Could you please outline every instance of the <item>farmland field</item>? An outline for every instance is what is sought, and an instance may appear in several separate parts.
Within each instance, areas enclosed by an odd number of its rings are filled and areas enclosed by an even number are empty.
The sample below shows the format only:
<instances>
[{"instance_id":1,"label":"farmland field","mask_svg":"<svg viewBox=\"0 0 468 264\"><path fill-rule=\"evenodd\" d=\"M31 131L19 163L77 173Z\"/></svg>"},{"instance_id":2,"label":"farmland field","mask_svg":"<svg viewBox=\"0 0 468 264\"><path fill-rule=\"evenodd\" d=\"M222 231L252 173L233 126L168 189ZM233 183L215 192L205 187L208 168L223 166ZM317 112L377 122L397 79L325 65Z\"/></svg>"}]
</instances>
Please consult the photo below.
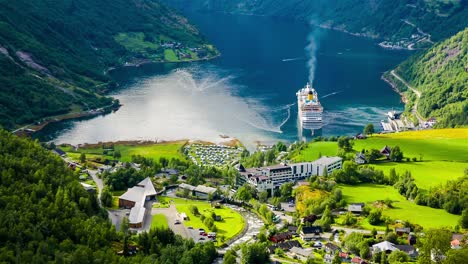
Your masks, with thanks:
<instances>
[{"instance_id":1,"label":"farmland field","mask_svg":"<svg viewBox=\"0 0 468 264\"><path fill-rule=\"evenodd\" d=\"M393 201L393 208L384 210L384 214L396 220L401 220L406 221L423 226L425 228L442 227L447 226L452 228L459 223L458 222L459 216L451 214L442 209L436 209L424 206L419 206L412 202L408 201L402 196L392 186L388 186L371 184L364 184L355 186L347 185L339 185L343 192L343 197L348 203L359 202L363 202L369 204L377 200L382 200L389 199Z\"/></svg>"}]
</instances>

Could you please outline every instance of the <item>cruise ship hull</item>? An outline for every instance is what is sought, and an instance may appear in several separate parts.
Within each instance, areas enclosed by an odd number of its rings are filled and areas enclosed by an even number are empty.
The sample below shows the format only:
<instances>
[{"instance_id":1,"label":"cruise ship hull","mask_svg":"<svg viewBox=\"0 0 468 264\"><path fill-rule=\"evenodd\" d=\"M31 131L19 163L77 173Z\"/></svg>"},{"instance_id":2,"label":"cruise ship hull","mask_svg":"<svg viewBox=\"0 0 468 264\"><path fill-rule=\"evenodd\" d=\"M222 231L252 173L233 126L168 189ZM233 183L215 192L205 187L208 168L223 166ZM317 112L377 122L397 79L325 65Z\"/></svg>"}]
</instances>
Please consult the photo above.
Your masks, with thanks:
<instances>
[{"instance_id":1,"label":"cruise ship hull","mask_svg":"<svg viewBox=\"0 0 468 264\"><path fill-rule=\"evenodd\" d=\"M297 93L298 103L298 116L300 123L301 129L318 129L322 127L323 119L323 109L318 99L318 95L315 89L311 88L308 83L304 88L300 89Z\"/></svg>"}]
</instances>

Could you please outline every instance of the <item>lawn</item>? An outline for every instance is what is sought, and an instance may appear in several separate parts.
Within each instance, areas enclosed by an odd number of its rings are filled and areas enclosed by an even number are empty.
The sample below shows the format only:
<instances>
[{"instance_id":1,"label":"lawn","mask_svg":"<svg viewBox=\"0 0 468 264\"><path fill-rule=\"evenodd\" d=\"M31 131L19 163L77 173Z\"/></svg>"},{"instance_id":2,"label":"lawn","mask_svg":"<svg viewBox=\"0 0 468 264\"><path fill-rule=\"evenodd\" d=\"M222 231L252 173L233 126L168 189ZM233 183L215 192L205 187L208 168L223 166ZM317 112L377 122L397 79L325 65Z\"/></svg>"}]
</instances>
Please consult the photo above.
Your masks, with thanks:
<instances>
[{"instance_id":1,"label":"lawn","mask_svg":"<svg viewBox=\"0 0 468 264\"><path fill-rule=\"evenodd\" d=\"M393 201L393 208L384 210L384 214L396 220L402 220L421 225L425 228L441 227L446 226L453 227L458 224L459 216L447 213L444 209L436 209L425 206L420 206L407 200L396 191L392 186L388 186L371 184L363 184L354 186L348 185L340 185L340 187L343 191L343 197L348 203L359 202L371 203L377 200L382 200L389 199ZM362 227L373 227L369 225L365 226Z\"/></svg>"},{"instance_id":2,"label":"lawn","mask_svg":"<svg viewBox=\"0 0 468 264\"><path fill-rule=\"evenodd\" d=\"M337 142L315 142L308 144L307 148L303 150L300 154L293 157L294 162L311 161L317 159L320 157L320 153L322 156L336 156L338 151L338 147Z\"/></svg>"},{"instance_id":3,"label":"lawn","mask_svg":"<svg viewBox=\"0 0 468 264\"><path fill-rule=\"evenodd\" d=\"M166 61L173 62L179 61L179 59L175 53L174 50L170 49L165 49L164 52L164 57Z\"/></svg>"},{"instance_id":4,"label":"lawn","mask_svg":"<svg viewBox=\"0 0 468 264\"><path fill-rule=\"evenodd\" d=\"M175 202L176 208L179 213L185 212L189 218L189 220L183 222L185 226L192 226L194 229L203 228L208 231L209 230L202 222L199 217L193 215L189 210L189 206L193 205L198 207L199 212L207 217L211 217L211 213L214 212L219 215L224 219L221 221L216 221L215 224L217 228L218 245L222 244L221 238L224 237L224 241L227 241L235 236L241 232L244 228L246 224L243 217L237 212L230 208L223 206L217 209L212 207L210 203L202 201L191 200L178 198L169 198Z\"/></svg>"},{"instance_id":5,"label":"lawn","mask_svg":"<svg viewBox=\"0 0 468 264\"><path fill-rule=\"evenodd\" d=\"M388 175L391 168L395 169L397 173L402 174L406 171L410 171L412 175L415 179L415 182L419 188L426 189L430 188L432 186L445 183L448 180L454 180L462 176L464 172L464 169L468 167L467 163L458 162L436 161L425 161L423 162L412 162L394 163L394 162L378 164L376 167L381 170Z\"/></svg>"},{"instance_id":6,"label":"lawn","mask_svg":"<svg viewBox=\"0 0 468 264\"><path fill-rule=\"evenodd\" d=\"M121 155L120 161L127 162L131 161L133 155L138 155L157 160L162 157L169 159L175 158L185 160L186 158L180 150L186 143L186 141L173 141L175 142L142 144L115 144L113 149L120 151ZM114 159L112 155L114 153L110 149L105 156L103 153L103 149L101 146L93 145L84 146L75 151L71 146L64 146L60 148L65 151L69 157L75 160L79 160L81 153L85 153L88 160L92 160L98 158L105 159Z\"/></svg>"},{"instance_id":7,"label":"lawn","mask_svg":"<svg viewBox=\"0 0 468 264\"><path fill-rule=\"evenodd\" d=\"M146 41L146 37L144 33L140 32L131 32L127 33L120 33L114 37L115 41L126 48L126 49L130 51L135 52L146 54L150 51L154 52L158 49L159 45L158 45L155 40L154 42Z\"/></svg>"},{"instance_id":8,"label":"lawn","mask_svg":"<svg viewBox=\"0 0 468 264\"><path fill-rule=\"evenodd\" d=\"M156 214L152 216L151 229L156 228L167 228L169 227L167 219L165 215L161 214Z\"/></svg>"}]
</instances>

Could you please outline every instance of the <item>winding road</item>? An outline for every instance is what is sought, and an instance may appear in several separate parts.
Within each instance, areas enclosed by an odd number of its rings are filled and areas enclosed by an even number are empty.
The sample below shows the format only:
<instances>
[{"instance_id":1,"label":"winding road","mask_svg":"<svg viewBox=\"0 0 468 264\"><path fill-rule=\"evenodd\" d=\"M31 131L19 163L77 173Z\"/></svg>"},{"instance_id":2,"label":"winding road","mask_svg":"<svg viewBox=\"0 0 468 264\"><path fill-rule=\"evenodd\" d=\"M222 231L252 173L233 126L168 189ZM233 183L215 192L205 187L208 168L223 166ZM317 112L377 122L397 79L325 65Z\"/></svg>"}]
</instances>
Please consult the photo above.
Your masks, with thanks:
<instances>
[{"instance_id":1,"label":"winding road","mask_svg":"<svg viewBox=\"0 0 468 264\"><path fill-rule=\"evenodd\" d=\"M423 124L425 122L418 112L417 107L418 109L418 104L419 100L422 95L422 93L414 88L410 85L403 79L398 75L396 74L394 70L393 69L390 73L401 82L409 89L413 92L415 93L418 98L416 101L412 110L413 115L418 119L419 124Z\"/></svg>"}]
</instances>

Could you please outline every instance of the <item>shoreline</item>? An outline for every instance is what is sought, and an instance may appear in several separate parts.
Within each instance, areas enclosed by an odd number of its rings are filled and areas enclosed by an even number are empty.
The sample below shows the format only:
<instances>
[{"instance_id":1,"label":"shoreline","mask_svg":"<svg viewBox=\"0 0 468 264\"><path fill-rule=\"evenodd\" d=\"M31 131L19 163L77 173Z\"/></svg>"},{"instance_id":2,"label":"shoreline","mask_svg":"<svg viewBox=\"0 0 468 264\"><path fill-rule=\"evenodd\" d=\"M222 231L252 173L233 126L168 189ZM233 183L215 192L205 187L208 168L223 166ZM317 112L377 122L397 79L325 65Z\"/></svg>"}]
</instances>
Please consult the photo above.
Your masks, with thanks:
<instances>
[{"instance_id":1,"label":"shoreline","mask_svg":"<svg viewBox=\"0 0 468 264\"><path fill-rule=\"evenodd\" d=\"M397 89L396 84L391 80L386 77L387 72L383 74L382 73L381 79L387 83L391 88L394 91L401 96L401 100L405 105L408 103L408 99L407 99L405 94Z\"/></svg>"},{"instance_id":2,"label":"shoreline","mask_svg":"<svg viewBox=\"0 0 468 264\"><path fill-rule=\"evenodd\" d=\"M221 142L223 141L217 142L207 141L186 139L170 140L125 140L111 141L92 143L82 143L75 145L68 143L57 144L60 146L69 146L79 148L93 148L100 147L103 145L109 145L132 146L147 146L156 145L175 144L179 144L186 145L190 144L213 145L236 146L243 147L242 143L238 139L229 137L227 141Z\"/></svg>"},{"instance_id":3,"label":"shoreline","mask_svg":"<svg viewBox=\"0 0 468 264\"><path fill-rule=\"evenodd\" d=\"M76 112L71 112L60 115L46 116L41 118L42 122L38 120L26 125L24 125L11 131L11 133L20 136L28 136L40 131L49 125L49 124L69 120L77 119L85 117L93 117L108 113L108 111L117 111L120 107L124 106L120 103L118 107L113 107L113 105L104 106L100 108L92 109L86 111ZM189 63L207 61L215 59L221 56L221 53L219 53L215 56L206 58L172 62L144 60L138 63L131 64L125 65L120 65L116 67L110 67L104 71L104 75L106 75L110 72L117 69L128 67L139 67L143 65L149 64L180 63ZM115 100L112 96L111 98Z\"/></svg>"}]
</instances>

